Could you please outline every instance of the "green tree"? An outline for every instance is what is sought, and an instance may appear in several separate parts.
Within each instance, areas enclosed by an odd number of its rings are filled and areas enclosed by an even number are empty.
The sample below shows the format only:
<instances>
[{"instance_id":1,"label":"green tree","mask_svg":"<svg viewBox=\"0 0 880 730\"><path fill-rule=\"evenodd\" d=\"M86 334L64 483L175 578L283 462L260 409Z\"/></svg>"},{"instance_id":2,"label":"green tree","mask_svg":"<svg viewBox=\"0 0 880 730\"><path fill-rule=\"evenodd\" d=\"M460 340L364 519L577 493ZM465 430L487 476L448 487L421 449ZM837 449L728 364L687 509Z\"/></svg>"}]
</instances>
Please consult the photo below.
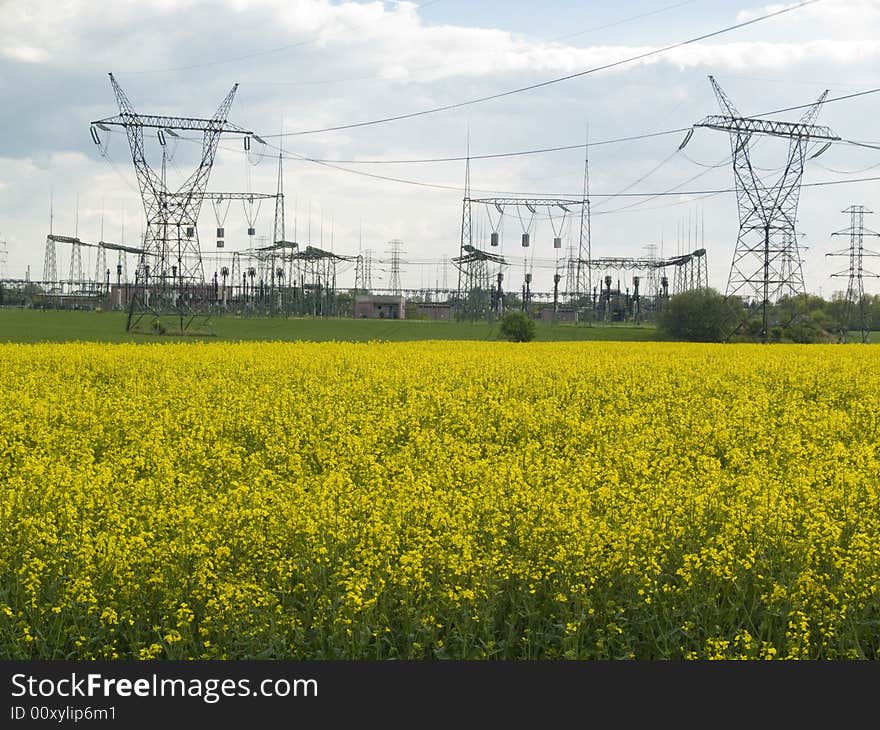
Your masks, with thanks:
<instances>
[{"instance_id":1,"label":"green tree","mask_svg":"<svg viewBox=\"0 0 880 730\"><path fill-rule=\"evenodd\" d=\"M782 297L771 309L770 318L778 333L777 340L781 342L811 343L831 341L832 337L830 333L836 330L833 316L826 311L828 303L820 297L806 294L802 295Z\"/></svg>"},{"instance_id":2,"label":"green tree","mask_svg":"<svg viewBox=\"0 0 880 730\"><path fill-rule=\"evenodd\" d=\"M672 297L658 315L657 324L660 331L673 339L704 342L715 342L726 339L744 313L738 300L734 298L726 298L714 289L687 291Z\"/></svg>"},{"instance_id":3,"label":"green tree","mask_svg":"<svg viewBox=\"0 0 880 730\"><path fill-rule=\"evenodd\" d=\"M504 314L500 326L500 332L503 337L512 342L527 342L533 340L536 334L536 323L522 311L510 310Z\"/></svg>"}]
</instances>

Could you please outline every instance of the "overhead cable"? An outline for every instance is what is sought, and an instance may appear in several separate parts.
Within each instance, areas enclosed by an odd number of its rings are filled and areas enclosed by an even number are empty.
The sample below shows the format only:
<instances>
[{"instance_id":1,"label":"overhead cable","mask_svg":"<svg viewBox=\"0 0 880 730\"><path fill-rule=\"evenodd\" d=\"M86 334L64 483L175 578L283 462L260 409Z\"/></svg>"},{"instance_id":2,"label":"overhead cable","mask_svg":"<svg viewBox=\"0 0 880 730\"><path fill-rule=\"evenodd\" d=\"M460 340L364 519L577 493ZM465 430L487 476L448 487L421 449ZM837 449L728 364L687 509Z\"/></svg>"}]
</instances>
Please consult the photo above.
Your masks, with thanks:
<instances>
[{"instance_id":1,"label":"overhead cable","mask_svg":"<svg viewBox=\"0 0 880 730\"><path fill-rule=\"evenodd\" d=\"M806 0L746 21L666 46L588 69L583 71L551 79L526 86L474 99L419 111L359 122L294 132L286 132L262 136L271 137L298 136L351 129L403 120L437 113L498 99L533 90L614 68L655 56L752 25L802 8L817 3L821 0Z\"/></svg>"}]
</instances>

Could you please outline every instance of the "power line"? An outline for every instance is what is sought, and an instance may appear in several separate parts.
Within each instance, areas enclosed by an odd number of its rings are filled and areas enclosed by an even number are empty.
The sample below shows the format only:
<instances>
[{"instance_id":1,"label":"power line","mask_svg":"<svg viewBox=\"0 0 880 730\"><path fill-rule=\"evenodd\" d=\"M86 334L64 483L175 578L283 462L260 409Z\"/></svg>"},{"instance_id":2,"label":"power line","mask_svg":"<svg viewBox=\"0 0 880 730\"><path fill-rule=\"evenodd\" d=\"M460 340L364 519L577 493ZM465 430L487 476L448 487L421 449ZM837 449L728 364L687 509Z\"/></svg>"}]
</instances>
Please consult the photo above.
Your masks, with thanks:
<instances>
[{"instance_id":1,"label":"power line","mask_svg":"<svg viewBox=\"0 0 880 730\"><path fill-rule=\"evenodd\" d=\"M346 160L328 159L304 156L308 161L332 164L418 164L456 162L462 162L468 160L494 159L585 149L586 144L577 144L481 155L422 158L416 158L385 160L364 160L352 159ZM693 127L680 127L678 128L589 143L589 147L595 147L685 133ZM823 106L827 104L873 94L880 93L880 87L852 94L828 98L823 102ZM842 139L835 143L873 149L880 149L879 143ZM773 116L786 112L810 107L814 104L805 104L750 116L759 117ZM270 156L266 153L251 152L255 155L275 157L274 151ZM280 147L272 144L266 145L280 152ZM283 135L263 135L263 137L275 137L286 136L288 132Z\"/></svg>"},{"instance_id":2,"label":"power line","mask_svg":"<svg viewBox=\"0 0 880 730\"><path fill-rule=\"evenodd\" d=\"M709 199L722 194L728 191L721 191L694 196L693 198L672 203L648 207L635 207L632 205L628 205L608 210L601 210L593 213L593 216L612 215L624 212L629 214L668 209L668 208L675 207ZM647 200L641 202L645 203L650 202Z\"/></svg>"},{"instance_id":3,"label":"power line","mask_svg":"<svg viewBox=\"0 0 880 730\"><path fill-rule=\"evenodd\" d=\"M821 168L829 172L842 175L848 175L861 174L870 170L880 167L880 162L871 165L860 169L846 171L833 168L817 162L816 165Z\"/></svg>"},{"instance_id":4,"label":"power line","mask_svg":"<svg viewBox=\"0 0 880 730\"><path fill-rule=\"evenodd\" d=\"M591 197L611 199L620 198L647 198L652 199L659 196L676 194L715 194L735 191L731 189L709 191L696 191L691 193L679 192L677 188L729 163L730 159L716 165L707 166L703 171L667 191L656 193L632 193L626 192L640 182L647 178L674 158L679 151L676 151L648 172L622 190L616 193L591 193ZM397 178L343 167L334 164L313 159L291 152L297 160L309 162L333 169L380 180L443 190L453 190L460 193L461 188L456 186ZM495 194L521 195L528 194L518 191L506 191L472 188L472 192ZM565 197L578 197L578 194L564 193L559 195Z\"/></svg>"},{"instance_id":5,"label":"power line","mask_svg":"<svg viewBox=\"0 0 880 730\"><path fill-rule=\"evenodd\" d=\"M323 167L383 181L392 182L433 189L461 192L462 188L458 186L427 182L383 175L348 168L328 162L304 156L294 152L288 151L285 158L316 164ZM591 197L609 198L626 197L651 197L652 193L644 194L619 192L606 194L598 193L591 193ZM472 192L491 194L518 195L529 195L518 191L472 188ZM645 179L671 160L675 153L659 164L650 172L623 190L626 190ZM562 197L568 197L579 198L579 194L561 194ZM182 139L197 143L199 141L191 138L181 137ZM222 148L232 151L236 151L229 148Z\"/></svg>"},{"instance_id":6,"label":"power line","mask_svg":"<svg viewBox=\"0 0 880 730\"><path fill-rule=\"evenodd\" d=\"M392 182L433 189L461 192L461 186L440 184L376 174L348 168L311 158L289 151L284 158L308 162L336 170L383 181ZM651 199L668 195L704 195L736 192L734 188L713 190L681 191L674 188L669 190L660 192L634 193L625 192L611 193L591 193L591 197L612 199L617 198L647 198ZM520 195L535 195L532 193L525 193L518 191L472 188L472 192L491 194ZM823 184L832 185L854 182L874 181L880 178L860 178L846 181L829 181ZM683 182L683 185L717 168L713 166L709 166L696 176ZM577 198L581 193L554 193L553 196ZM802 188L822 185L819 183L803 184ZM180 138L192 142L198 142L192 138L182 137ZM232 151L236 151L229 148L223 148Z\"/></svg>"},{"instance_id":7,"label":"power line","mask_svg":"<svg viewBox=\"0 0 880 730\"><path fill-rule=\"evenodd\" d=\"M660 192L642 193L619 192L615 193L590 193L591 197L612 199L617 198L646 198L651 199L671 195L703 195L736 192L734 188L711 190L679 191L675 188ZM447 190L462 191L459 186L446 185L409 180L373 174L358 170L353 170L326 163L316 163L338 170L382 180L431 188ZM871 177L850 180L834 181L828 181L821 183L802 184L802 187L819 187L825 185L834 185L855 182L877 181L880 177ZM503 191L472 188L472 192L521 195L524 193L513 191ZM716 168L709 168L686 180L683 184L695 180ZM563 193L562 196L573 197L577 198L580 194ZM312 162L316 161L296 155L300 160Z\"/></svg>"},{"instance_id":8,"label":"power line","mask_svg":"<svg viewBox=\"0 0 880 730\"><path fill-rule=\"evenodd\" d=\"M649 196L642 200L608 211L600 211L596 214L605 213L616 213L639 208L655 199L669 195L678 195L691 194L681 192L679 188L704 176L716 168L710 167L662 192ZM723 191L709 191L694 194L704 197L709 197L731 191L725 190ZM726 163L730 162L732 158L728 157Z\"/></svg>"},{"instance_id":9,"label":"power line","mask_svg":"<svg viewBox=\"0 0 880 730\"><path fill-rule=\"evenodd\" d=\"M337 160L314 158L310 158L310 160L338 164L415 164L457 162L491 159L505 158L584 149L586 144L578 144L501 153L492 153L480 155L425 158L388 160ZM669 130L589 143L589 147L597 147L683 133L691 129L689 127Z\"/></svg>"},{"instance_id":10,"label":"power line","mask_svg":"<svg viewBox=\"0 0 880 730\"><path fill-rule=\"evenodd\" d=\"M682 192L677 189L680 185L690 182L719 166L714 165L708 166L704 172L689 179L669 190L656 193L627 193L626 191L645 179L669 161L671 157L665 160L650 172L629 185L620 192L608 194L596 193L593 197L610 199L621 198L648 198L642 202L612 211L605 211L609 213L639 206L655 198L670 194L683 195L712 195L725 193L733 190L701 191ZM461 191L459 186L448 185L388 176L342 167L334 161L323 160L287 151L285 158L309 162L333 169L374 179L440 190ZM689 130L690 128L675 129L592 143L588 146L605 145L679 133ZM560 147L476 156L469 159L498 158L566 149L584 149L585 144ZM828 99L824 103L846 100L880 92L880 88ZM474 188L473 192L496 194L521 195L519 191L504 191ZM461 161L468 158L435 158L420 160L422 162ZM876 148L870 143L841 139L841 143ZM765 113L760 116L767 116L811 105L799 105L788 109ZM200 141L181 135L182 139L195 143ZM264 153L251 152L259 156L271 156ZM282 148L270 144L266 145L278 150ZM241 152L227 147L222 148L230 151ZM844 181L828 182L828 184L837 184ZM863 180L852 180L858 182Z\"/></svg>"},{"instance_id":11,"label":"power line","mask_svg":"<svg viewBox=\"0 0 880 730\"><path fill-rule=\"evenodd\" d=\"M698 1L700 0L684 0L684 1L647 12L629 17L606 24L570 34L553 38L548 42L555 42L570 39L601 30L604 30L631 22L663 13Z\"/></svg>"},{"instance_id":12,"label":"power line","mask_svg":"<svg viewBox=\"0 0 880 730\"><path fill-rule=\"evenodd\" d=\"M874 88L869 90L854 93L838 97L827 99L826 98L822 105L832 102L840 101L872 94L880 92L880 88ZM805 109L814 106L815 102L811 104L804 104L755 115L757 117L772 116L792 111ZM851 144L860 144L855 142L848 142Z\"/></svg>"},{"instance_id":13,"label":"power line","mask_svg":"<svg viewBox=\"0 0 880 730\"><path fill-rule=\"evenodd\" d=\"M366 75L341 78L310 80L284 81L246 81L247 85L286 86L290 87L309 86L318 86L347 83L358 81L382 80L387 78L381 74ZM550 39L544 42L551 43L614 27L672 10L701 0L686 0L681 2L652 11L628 17L614 22L575 33ZM436 70L437 66L433 64L428 66L410 67L408 71ZM426 7L440 0L435 0L419 4L419 9Z\"/></svg>"},{"instance_id":14,"label":"power line","mask_svg":"<svg viewBox=\"0 0 880 730\"><path fill-rule=\"evenodd\" d=\"M605 202L616 197L620 197L639 184L654 174L671 161L682 151L677 149L670 155L664 159L649 171L638 178L634 181L623 188L614 196L602 202ZM599 207L603 204L601 202L594 207Z\"/></svg>"},{"instance_id":15,"label":"power line","mask_svg":"<svg viewBox=\"0 0 880 730\"><path fill-rule=\"evenodd\" d=\"M386 160L376 159L367 160L361 159L329 159L314 157L307 155L298 155L298 160L330 165L353 164L377 165L386 164L432 164L473 160L497 159L585 149L586 144L576 144L479 155L397 159ZM591 148L685 133L693 127L681 127L672 129L588 143ZM823 105L880 92L880 87L853 94L829 98L824 101ZM880 143L842 139L835 143L880 150ZM813 104L805 104L751 116L772 116L788 111L809 108ZM267 143L266 146L276 151L270 154L251 150L250 154L256 157L277 157L276 152L284 152L280 146ZM242 151L220 145L220 149L240 153ZM192 142L199 140L181 135L181 139ZM698 165L704 165L684 155L688 159ZM262 135L262 138L270 137L274 135Z\"/></svg>"},{"instance_id":16,"label":"power line","mask_svg":"<svg viewBox=\"0 0 880 730\"><path fill-rule=\"evenodd\" d=\"M460 108L533 90L616 67L655 56L767 20L821 1L822 0L804 0L804 1L758 17L667 46L575 73L522 87L466 101L425 110L360 122L316 129L267 135L261 135L265 138L270 137L298 136L363 127L418 117Z\"/></svg>"}]
</instances>

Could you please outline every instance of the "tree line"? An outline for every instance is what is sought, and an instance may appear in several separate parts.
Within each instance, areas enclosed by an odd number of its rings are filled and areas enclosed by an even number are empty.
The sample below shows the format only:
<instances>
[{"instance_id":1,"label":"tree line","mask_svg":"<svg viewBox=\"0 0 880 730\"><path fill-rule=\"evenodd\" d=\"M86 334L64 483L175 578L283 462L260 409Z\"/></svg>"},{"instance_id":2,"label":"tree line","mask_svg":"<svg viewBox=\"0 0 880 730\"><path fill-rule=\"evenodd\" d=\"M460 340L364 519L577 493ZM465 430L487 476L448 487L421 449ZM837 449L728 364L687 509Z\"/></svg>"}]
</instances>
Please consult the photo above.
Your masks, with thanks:
<instances>
[{"instance_id":1,"label":"tree line","mask_svg":"<svg viewBox=\"0 0 880 730\"><path fill-rule=\"evenodd\" d=\"M769 306L767 340L773 342L811 343L844 341L859 339L849 334L862 328L860 310L864 309L867 329L874 331L880 330L880 295L866 294L861 302L849 303L843 293L836 293L830 300L814 295L802 295L784 298ZM657 316L657 327L667 337L678 340L709 342L730 341L751 341L762 339L763 313L761 303L747 303L737 297L726 297L714 289L689 291L671 297Z\"/></svg>"}]
</instances>

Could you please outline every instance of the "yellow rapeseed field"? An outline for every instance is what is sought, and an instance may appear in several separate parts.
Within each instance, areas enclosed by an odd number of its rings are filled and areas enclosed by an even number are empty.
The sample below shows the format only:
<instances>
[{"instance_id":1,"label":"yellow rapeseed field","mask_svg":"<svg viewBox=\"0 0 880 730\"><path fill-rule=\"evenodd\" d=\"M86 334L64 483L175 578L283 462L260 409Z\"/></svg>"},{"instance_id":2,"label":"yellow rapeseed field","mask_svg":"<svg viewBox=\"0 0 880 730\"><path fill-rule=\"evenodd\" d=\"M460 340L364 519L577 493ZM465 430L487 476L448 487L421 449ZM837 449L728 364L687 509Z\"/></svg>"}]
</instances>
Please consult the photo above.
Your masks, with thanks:
<instances>
[{"instance_id":1,"label":"yellow rapeseed field","mask_svg":"<svg viewBox=\"0 0 880 730\"><path fill-rule=\"evenodd\" d=\"M760 346L594 343L294 343L0 345L0 656L8 658L878 658L880 646L880 351L868 346Z\"/></svg>"}]
</instances>

